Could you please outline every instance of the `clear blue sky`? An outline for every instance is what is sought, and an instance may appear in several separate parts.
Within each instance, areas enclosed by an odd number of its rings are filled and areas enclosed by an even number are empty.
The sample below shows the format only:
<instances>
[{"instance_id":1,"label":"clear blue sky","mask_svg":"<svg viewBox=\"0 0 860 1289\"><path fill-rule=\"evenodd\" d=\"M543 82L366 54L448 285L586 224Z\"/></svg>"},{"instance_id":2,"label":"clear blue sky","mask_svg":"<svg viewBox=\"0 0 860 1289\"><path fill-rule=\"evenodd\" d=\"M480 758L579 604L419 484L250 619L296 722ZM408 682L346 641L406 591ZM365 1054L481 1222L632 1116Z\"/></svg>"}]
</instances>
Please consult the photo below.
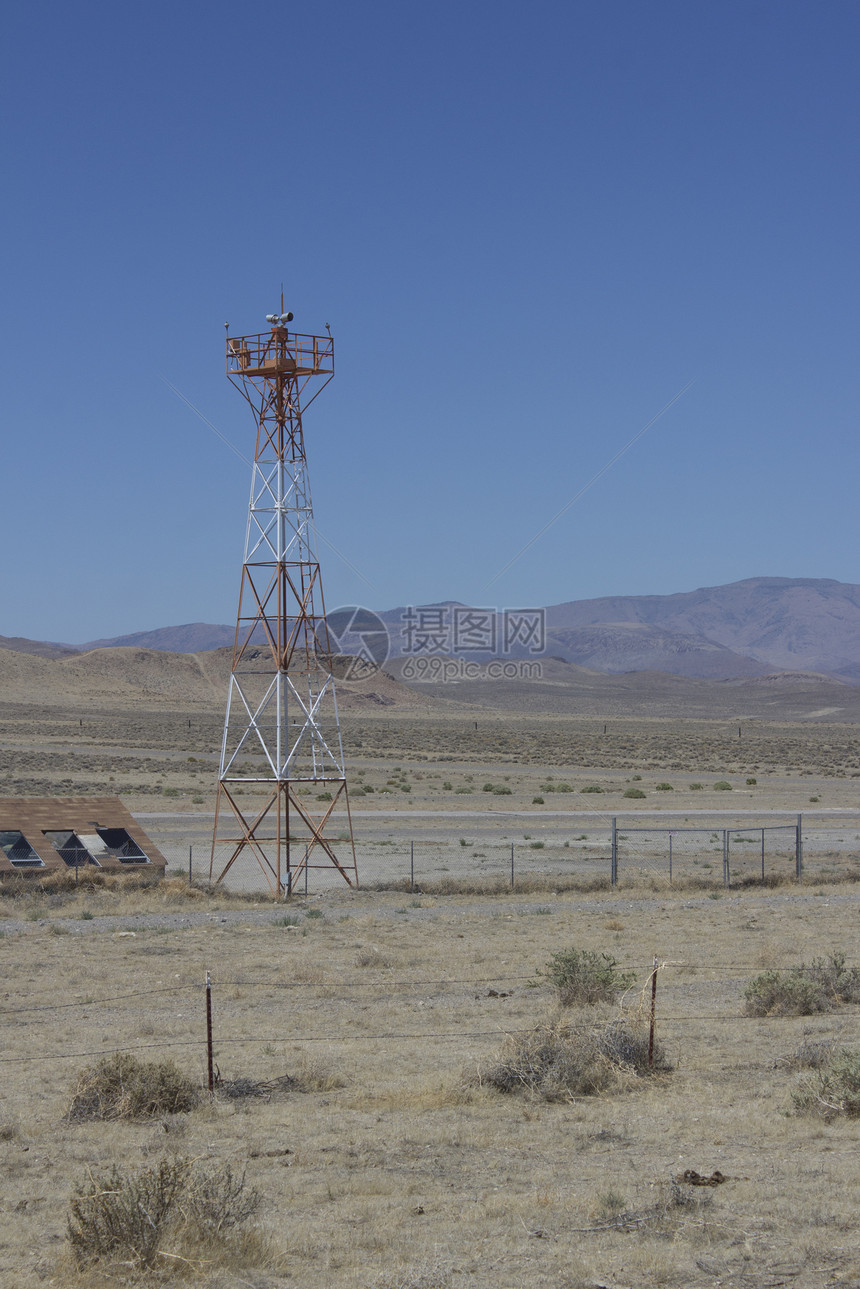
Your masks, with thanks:
<instances>
[{"instance_id":1,"label":"clear blue sky","mask_svg":"<svg viewBox=\"0 0 860 1289\"><path fill-rule=\"evenodd\" d=\"M235 617L249 485L249 470L166 385L170 380L246 455L252 452L254 422L223 374L224 330L258 332L284 287L299 330L333 329L338 372L304 422L317 524L372 586L321 545L327 607L359 602L379 609L446 598L502 607L614 594L667 593L764 574L860 580L857 537L858 439L860 4L852 2L604 0L262 3L34 3L7 8L0 71L4 110L1 633L75 642L194 620L229 622ZM487 582L691 379L686 394L490 588Z\"/></svg>"}]
</instances>

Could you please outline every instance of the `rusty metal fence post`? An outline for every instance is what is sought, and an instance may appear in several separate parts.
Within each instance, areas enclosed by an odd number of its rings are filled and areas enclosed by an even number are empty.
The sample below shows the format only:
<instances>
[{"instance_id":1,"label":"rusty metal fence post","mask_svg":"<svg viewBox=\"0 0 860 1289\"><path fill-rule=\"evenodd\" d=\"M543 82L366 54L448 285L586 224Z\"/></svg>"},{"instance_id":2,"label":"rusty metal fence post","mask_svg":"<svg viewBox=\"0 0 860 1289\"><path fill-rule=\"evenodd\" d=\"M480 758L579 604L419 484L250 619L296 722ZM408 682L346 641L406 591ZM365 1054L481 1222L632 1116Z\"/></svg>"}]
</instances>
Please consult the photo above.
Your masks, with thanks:
<instances>
[{"instance_id":1,"label":"rusty metal fence post","mask_svg":"<svg viewBox=\"0 0 860 1289\"><path fill-rule=\"evenodd\" d=\"M613 816L611 820L611 886L616 887L618 879L618 850L617 827L617 817Z\"/></svg>"},{"instance_id":2,"label":"rusty metal fence post","mask_svg":"<svg viewBox=\"0 0 860 1289\"><path fill-rule=\"evenodd\" d=\"M658 958L656 953L653 958L653 962L651 982L651 996L649 1042L648 1062L649 1068L653 1067L654 1059L655 1029Z\"/></svg>"},{"instance_id":3,"label":"rusty metal fence post","mask_svg":"<svg viewBox=\"0 0 860 1289\"><path fill-rule=\"evenodd\" d=\"M764 883L765 875L765 830L762 826L761 833L761 879Z\"/></svg>"},{"instance_id":4,"label":"rusty metal fence post","mask_svg":"<svg viewBox=\"0 0 860 1289\"><path fill-rule=\"evenodd\" d=\"M212 1018L212 1003L211 980L210 971L206 973L206 1012L207 1034L207 1054L208 1088L210 1094L214 1094L214 1072Z\"/></svg>"}]
</instances>

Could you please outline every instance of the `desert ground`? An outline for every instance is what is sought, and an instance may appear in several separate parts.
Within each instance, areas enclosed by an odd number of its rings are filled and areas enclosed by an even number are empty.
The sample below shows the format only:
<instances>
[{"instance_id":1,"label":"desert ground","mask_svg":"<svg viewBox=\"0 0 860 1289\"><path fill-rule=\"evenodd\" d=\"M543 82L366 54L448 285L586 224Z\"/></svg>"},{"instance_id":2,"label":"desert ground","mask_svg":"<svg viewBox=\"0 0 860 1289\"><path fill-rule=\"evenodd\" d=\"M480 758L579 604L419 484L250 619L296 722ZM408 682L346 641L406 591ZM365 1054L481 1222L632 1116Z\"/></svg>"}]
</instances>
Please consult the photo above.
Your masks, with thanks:
<instances>
[{"instance_id":1,"label":"desert ground","mask_svg":"<svg viewBox=\"0 0 860 1289\"><path fill-rule=\"evenodd\" d=\"M802 1017L745 1015L743 989L753 975L840 953L857 966L860 726L811 684L798 712L797 686L765 714L724 704L710 717L663 700L623 710L530 711L421 691L401 700L396 681L341 705L363 888L338 883L276 905L262 891L210 889L186 879L188 844L205 854L222 717L221 690L188 671L183 705L170 678L135 696L116 661L116 692L81 682L51 696L20 663L20 685L7 674L0 714L0 792L9 796L116 791L168 856L175 873L158 888L10 885L0 900L3 965L0 1284L14 1286L181 1282L228 1286L388 1289L629 1287L649 1285L860 1286L856 1119L847 1113L799 1114L791 1093L809 1073L798 1053L858 1043L858 1004ZM260 1195L251 1238L180 1253L166 1245L145 1273L127 1256L80 1269L66 1240L70 1195L115 1165L128 1177L179 1157L230 1168ZM615 890L587 873L603 860L608 818L723 826L729 814L754 826L803 814L807 830L828 838L802 887L783 876L725 891L713 869L675 881L630 867ZM624 1016L634 1027L648 1021L653 960L657 958L656 1033L668 1068L630 1077L594 1095L498 1091L489 1078L509 1043L559 1019L577 1031ZM79 1074L113 1051L176 1064L202 1088L206 1080L205 973L211 972L217 1089L186 1112L103 1122L68 1117ZM609 955L636 980L617 1003L563 1011L542 972L552 955L572 947ZM438 867L408 890L404 861L410 839L438 855ZM514 840L523 878L512 892L494 874ZM546 852L576 852L567 882L540 870ZM726 1179L710 1187L683 1180L688 1171Z\"/></svg>"},{"instance_id":2,"label":"desert ground","mask_svg":"<svg viewBox=\"0 0 860 1289\"><path fill-rule=\"evenodd\" d=\"M192 894L175 878L154 892L84 891L4 900L3 1096L0 1149L4 1179L0 1282L7 1285L135 1283L130 1266L77 1271L64 1238L70 1192L116 1163L129 1175L176 1156L234 1167L260 1194L256 1245L240 1248L226 1266L207 1251L182 1263L160 1258L157 1273L210 1285L387 1287L665 1285L830 1286L860 1284L856 1119L836 1114L831 1122L793 1112L791 1093L803 1044L856 1044L859 1014L854 1005L818 1017L745 1017L742 986L753 974L855 948L858 893L855 885L691 895L648 891L432 897L346 890L283 907ZM649 1013L649 967L658 958L657 1034L672 1070L633 1079L621 1090L554 1100L496 1091L485 1079L505 1049L506 1038L550 1022L558 1007L540 972L554 952L573 946L609 954L637 976L622 1009L634 1019ZM81 1071L116 1049L153 1061L170 1057L201 1086L206 1078L204 982L212 972L215 1059L224 1088L186 1113L110 1123L69 1121L73 1085ZM682 1181L687 1169L727 1178L718 1188L695 1188ZM260 1095L230 1096L241 1080L266 1085ZM594 1017L574 1011L567 1020L588 1026Z\"/></svg>"},{"instance_id":3,"label":"desert ground","mask_svg":"<svg viewBox=\"0 0 860 1289\"><path fill-rule=\"evenodd\" d=\"M509 869L512 844L521 877L546 873L604 878L608 873L611 821L614 816L639 870L667 874L665 838L636 839L626 828L675 829L675 877L714 875L714 853L723 828L745 826L749 857L740 874L752 872L756 828L790 828L802 813L807 874L815 878L853 866L860 834L858 782L860 775L860 726L845 720L711 718L678 716L537 714L457 704L431 697L364 706L347 693L342 724L360 876L369 884L391 883L417 875L425 884L470 875L498 881ZM190 846L197 876L208 874L222 712L220 694L193 706L176 707L171 691L129 706L90 703L63 707L10 702L0 705L0 779L4 796L117 792L165 855L172 869L187 871ZM783 872L791 860L793 840L768 833L768 849L777 848L767 873ZM263 888L263 876L251 862L234 867L229 881L244 889ZM332 818L336 835L343 833L347 820L341 811ZM306 792L311 806L319 792L312 784ZM315 889L329 880L323 872Z\"/></svg>"}]
</instances>

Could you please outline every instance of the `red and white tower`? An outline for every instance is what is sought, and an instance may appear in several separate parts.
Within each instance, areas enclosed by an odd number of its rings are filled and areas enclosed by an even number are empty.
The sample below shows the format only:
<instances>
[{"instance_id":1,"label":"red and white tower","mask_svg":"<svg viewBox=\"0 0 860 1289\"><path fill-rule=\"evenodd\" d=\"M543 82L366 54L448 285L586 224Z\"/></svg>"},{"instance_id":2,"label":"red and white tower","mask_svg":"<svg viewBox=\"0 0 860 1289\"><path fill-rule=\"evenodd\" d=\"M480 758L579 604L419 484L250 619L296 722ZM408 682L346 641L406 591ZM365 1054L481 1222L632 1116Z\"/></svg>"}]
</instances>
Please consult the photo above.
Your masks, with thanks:
<instances>
[{"instance_id":1,"label":"red and white tower","mask_svg":"<svg viewBox=\"0 0 860 1289\"><path fill-rule=\"evenodd\" d=\"M301 414L334 375L333 338L288 331L292 313L280 315L267 315L268 332L227 339L227 375L251 406L257 429L242 577L221 752L209 880L221 881L244 852L252 853L276 899L291 894L310 869L327 869L356 886L358 877L333 673L335 659L327 625L316 547ZM338 812L337 843L332 818Z\"/></svg>"}]
</instances>

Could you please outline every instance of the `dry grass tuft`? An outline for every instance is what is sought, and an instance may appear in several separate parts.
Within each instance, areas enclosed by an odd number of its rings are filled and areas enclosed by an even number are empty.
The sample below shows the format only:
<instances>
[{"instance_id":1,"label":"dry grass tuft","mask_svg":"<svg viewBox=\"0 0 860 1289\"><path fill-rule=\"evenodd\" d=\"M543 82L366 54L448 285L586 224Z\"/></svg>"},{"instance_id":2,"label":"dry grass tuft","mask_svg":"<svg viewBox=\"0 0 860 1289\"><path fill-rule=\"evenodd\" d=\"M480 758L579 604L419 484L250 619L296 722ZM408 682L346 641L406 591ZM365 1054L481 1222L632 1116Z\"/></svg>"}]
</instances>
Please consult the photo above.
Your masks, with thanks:
<instances>
[{"instance_id":1,"label":"dry grass tuft","mask_svg":"<svg viewBox=\"0 0 860 1289\"><path fill-rule=\"evenodd\" d=\"M841 1115L852 1118L860 1117L860 1053L844 1048L831 1050L829 1056L806 1073L799 1076L791 1093L791 1099L796 1113L818 1117L827 1122Z\"/></svg>"},{"instance_id":2,"label":"dry grass tuft","mask_svg":"<svg viewBox=\"0 0 860 1289\"><path fill-rule=\"evenodd\" d=\"M448 1261L433 1257L418 1265L410 1266L393 1275L388 1274L375 1281L373 1289L446 1289L453 1284L454 1267Z\"/></svg>"},{"instance_id":3,"label":"dry grass tuft","mask_svg":"<svg viewBox=\"0 0 860 1289\"><path fill-rule=\"evenodd\" d=\"M698 1218L714 1203L711 1195L684 1187L673 1177L666 1181L657 1182L651 1189L655 1199L645 1207L627 1208L622 1196L611 1190L598 1195L594 1211L595 1225L592 1230L657 1231L663 1236L676 1233L692 1219Z\"/></svg>"},{"instance_id":4,"label":"dry grass tuft","mask_svg":"<svg viewBox=\"0 0 860 1289\"><path fill-rule=\"evenodd\" d=\"M127 1053L114 1053L80 1072L68 1113L69 1121L116 1120L140 1119L156 1115L189 1112L199 1103L200 1088L170 1060L159 1062L144 1062Z\"/></svg>"},{"instance_id":5,"label":"dry grass tuft","mask_svg":"<svg viewBox=\"0 0 860 1289\"><path fill-rule=\"evenodd\" d=\"M377 946L370 946L359 951L355 960L356 966L363 968L388 969L393 965L391 957L385 954Z\"/></svg>"},{"instance_id":6,"label":"dry grass tuft","mask_svg":"<svg viewBox=\"0 0 860 1289\"><path fill-rule=\"evenodd\" d=\"M413 886L408 878L362 883L363 892L397 892L433 895L457 895L498 896L573 892L585 894L612 890L610 879L552 875L516 876L514 889L508 878L456 877L444 877L434 880L422 879Z\"/></svg>"},{"instance_id":7,"label":"dry grass tuft","mask_svg":"<svg viewBox=\"0 0 860 1289\"><path fill-rule=\"evenodd\" d=\"M163 879L156 890L164 903L173 904L182 904L188 902L199 902L205 900L209 894L209 890L198 884L189 884L185 878L174 877Z\"/></svg>"},{"instance_id":8,"label":"dry grass tuft","mask_svg":"<svg viewBox=\"0 0 860 1289\"><path fill-rule=\"evenodd\" d=\"M620 1091L630 1087L637 1077L666 1071L670 1068L661 1048L655 1044L654 1065L648 1065L649 1036L647 1026L625 1020L614 1020L604 1025L575 1027L557 1023L538 1028L530 1034L508 1038L499 1063L479 1075L479 1082L507 1093L524 1092L545 1101L567 1101L608 1091Z\"/></svg>"},{"instance_id":9,"label":"dry grass tuft","mask_svg":"<svg viewBox=\"0 0 860 1289\"><path fill-rule=\"evenodd\" d=\"M331 1092L346 1086L347 1080L341 1074L334 1070L321 1058L309 1057L303 1054L300 1058L296 1071L295 1078L298 1089L304 1092Z\"/></svg>"},{"instance_id":10,"label":"dry grass tuft","mask_svg":"<svg viewBox=\"0 0 860 1289\"><path fill-rule=\"evenodd\" d=\"M828 1063L834 1052L834 1042L827 1040L811 1040L805 1039L796 1049L793 1053L774 1061L774 1068L780 1068L794 1071L815 1069L819 1069Z\"/></svg>"},{"instance_id":11,"label":"dry grass tuft","mask_svg":"<svg viewBox=\"0 0 860 1289\"><path fill-rule=\"evenodd\" d=\"M595 1095L610 1088L618 1082L618 1072L600 1051L593 1035L587 1032L575 1033L564 1026L549 1026L527 1035L508 1039L498 1064L483 1072L480 1081L506 1093L524 1092L548 1101L570 1100L577 1096Z\"/></svg>"},{"instance_id":12,"label":"dry grass tuft","mask_svg":"<svg viewBox=\"0 0 860 1289\"><path fill-rule=\"evenodd\" d=\"M249 1077L225 1078L218 1073L216 1079L216 1095L224 1101L254 1099L269 1101L279 1095L290 1093L330 1092L345 1086L345 1079L329 1068L323 1060L302 1057L294 1074L286 1074L267 1080L256 1080Z\"/></svg>"},{"instance_id":13,"label":"dry grass tuft","mask_svg":"<svg viewBox=\"0 0 860 1289\"><path fill-rule=\"evenodd\" d=\"M219 908L260 903L261 895L255 891L232 890L222 886L196 880L190 885L185 877L160 877L157 872L136 870L119 873L107 873L90 865L79 867L77 882L73 867L41 875L5 874L0 882L0 901L26 905L36 908L72 908L83 897L100 896L113 908L120 908L123 913L158 911L166 905L211 903Z\"/></svg>"},{"instance_id":14,"label":"dry grass tuft","mask_svg":"<svg viewBox=\"0 0 860 1289\"><path fill-rule=\"evenodd\" d=\"M87 864L78 868L77 875L73 868L60 869L40 877L33 883L37 891L55 895L59 894L73 895L82 891L104 890L109 892L120 891L141 891L159 886L161 881L157 873L133 870L119 874L106 873Z\"/></svg>"}]
</instances>

